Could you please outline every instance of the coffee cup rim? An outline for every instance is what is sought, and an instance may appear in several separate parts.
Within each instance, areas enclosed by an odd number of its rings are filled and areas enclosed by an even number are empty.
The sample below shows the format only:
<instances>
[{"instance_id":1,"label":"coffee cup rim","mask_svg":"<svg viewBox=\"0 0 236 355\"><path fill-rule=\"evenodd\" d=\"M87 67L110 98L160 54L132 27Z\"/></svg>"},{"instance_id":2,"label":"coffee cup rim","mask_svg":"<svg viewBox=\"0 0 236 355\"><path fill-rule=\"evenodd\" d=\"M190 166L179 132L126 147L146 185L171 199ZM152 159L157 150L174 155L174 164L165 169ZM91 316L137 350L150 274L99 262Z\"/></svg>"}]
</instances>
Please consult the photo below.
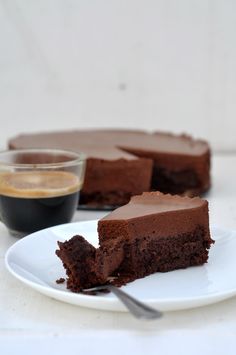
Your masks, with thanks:
<instances>
[{"instance_id":1,"label":"coffee cup rim","mask_svg":"<svg viewBox=\"0 0 236 355\"><path fill-rule=\"evenodd\" d=\"M78 152L70 150L65 149L49 148L23 148L21 149L12 149L4 150L0 151L0 168L5 166L5 167L30 169L39 169L58 168L74 166L86 162L86 155L82 152ZM69 154L74 156L70 160L62 162L42 163L18 163L2 161L1 156L5 154L13 155L18 153L23 153L21 154L27 153L31 154L36 153L55 153L56 155L63 154Z\"/></svg>"}]
</instances>

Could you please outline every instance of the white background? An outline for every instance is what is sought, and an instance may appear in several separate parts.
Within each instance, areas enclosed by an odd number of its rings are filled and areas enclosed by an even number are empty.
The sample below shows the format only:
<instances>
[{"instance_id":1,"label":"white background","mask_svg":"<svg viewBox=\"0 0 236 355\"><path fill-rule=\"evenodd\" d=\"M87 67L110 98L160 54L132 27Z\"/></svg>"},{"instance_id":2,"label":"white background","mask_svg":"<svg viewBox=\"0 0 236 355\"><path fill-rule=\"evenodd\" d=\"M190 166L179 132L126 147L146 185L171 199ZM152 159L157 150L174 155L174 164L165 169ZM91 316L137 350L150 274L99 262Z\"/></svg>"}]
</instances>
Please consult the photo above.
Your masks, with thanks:
<instances>
[{"instance_id":1,"label":"white background","mask_svg":"<svg viewBox=\"0 0 236 355\"><path fill-rule=\"evenodd\" d=\"M0 0L0 148L6 147L7 138L22 132L44 131L68 128L93 127L137 127L152 130L160 129L176 132L185 132L208 139L215 150L236 150L235 130L236 123L236 1L230 0L61 0Z\"/></svg>"}]
</instances>

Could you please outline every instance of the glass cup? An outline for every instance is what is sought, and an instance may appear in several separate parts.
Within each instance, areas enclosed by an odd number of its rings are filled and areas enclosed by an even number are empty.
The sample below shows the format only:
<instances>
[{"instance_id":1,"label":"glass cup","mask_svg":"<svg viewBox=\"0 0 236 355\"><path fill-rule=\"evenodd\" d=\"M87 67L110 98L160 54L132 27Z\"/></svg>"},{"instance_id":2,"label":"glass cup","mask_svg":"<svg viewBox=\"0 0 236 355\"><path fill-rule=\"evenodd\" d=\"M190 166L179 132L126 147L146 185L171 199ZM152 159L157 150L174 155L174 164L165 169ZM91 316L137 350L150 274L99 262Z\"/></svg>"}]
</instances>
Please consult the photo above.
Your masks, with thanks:
<instances>
[{"instance_id":1,"label":"glass cup","mask_svg":"<svg viewBox=\"0 0 236 355\"><path fill-rule=\"evenodd\" d=\"M79 193L83 184L85 169L85 157L83 153L77 153L70 151L55 149L20 149L0 152L0 219L6 226L11 234L17 236L24 236L38 230L56 225L70 222L77 207L79 199Z\"/></svg>"}]
</instances>

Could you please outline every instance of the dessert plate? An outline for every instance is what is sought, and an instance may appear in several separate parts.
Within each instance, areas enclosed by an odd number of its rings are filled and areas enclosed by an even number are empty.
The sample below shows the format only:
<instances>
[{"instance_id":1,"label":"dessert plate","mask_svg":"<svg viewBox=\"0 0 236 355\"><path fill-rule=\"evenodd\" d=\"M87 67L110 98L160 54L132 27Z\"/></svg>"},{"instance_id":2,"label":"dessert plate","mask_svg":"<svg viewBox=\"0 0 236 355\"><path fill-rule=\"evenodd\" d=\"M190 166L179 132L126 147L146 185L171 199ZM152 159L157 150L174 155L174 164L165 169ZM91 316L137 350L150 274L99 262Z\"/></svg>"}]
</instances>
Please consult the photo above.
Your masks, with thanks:
<instances>
[{"instance_id":1,"label":"dessert plate","mask_svg":"<svg viewBox=\"0 0 236 355\"><path fill-rule=\"evenodd\" d=\"M212 226L211 231L215 243L210 250L209 261L206 265L164 273L157 273L123 286L124 290L144 302L161 310L167 311L184 309L202 306L220 301L236 295L236 260L235 256L236 244L236 232ZM113 294L105 294L93 296L73 293L66 289L66 284L57 284L56 280L65 276L65 271L60 260L55 254L58 240L63 241L70 238L76 234L84 235L88 241L97 246L98 242L97 233L97 221L85 221L57 226L36 232L16 242L6 253L5 262L7 269L19 280L41 293L61 301L76 305L97 309L113 311L126 311L126 309Z\"/></svg>"}]
</instances>

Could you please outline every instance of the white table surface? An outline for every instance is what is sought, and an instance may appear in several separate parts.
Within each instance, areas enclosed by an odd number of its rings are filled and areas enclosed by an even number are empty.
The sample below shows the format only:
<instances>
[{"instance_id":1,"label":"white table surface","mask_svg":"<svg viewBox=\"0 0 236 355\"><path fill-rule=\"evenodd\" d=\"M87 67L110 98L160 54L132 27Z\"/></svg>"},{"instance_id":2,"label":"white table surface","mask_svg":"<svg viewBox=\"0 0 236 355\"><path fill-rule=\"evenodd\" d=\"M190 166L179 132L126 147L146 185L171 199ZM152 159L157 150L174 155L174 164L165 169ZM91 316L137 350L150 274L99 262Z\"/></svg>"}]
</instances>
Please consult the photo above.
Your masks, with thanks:
<instances>
[{"instance_id":1,"label":"white table surface","mask_svg":"<svg viewBox=\"0 0 236 355\"><path fill-rule=\"evenodd\" d=\"M120 313L92 310L60 302L40 294L21 283L8 273L4 265L4 257L6 250L18 240L9 235L4 225L0 224L0 353L4 355L13 354L66 354L88 354L92 353L101 354L145 354L193 354L236 354L236 297L208 306L182 311L166 312L162 319L154 321L140 321L135 319L128 313ZM236 170L236 155L223 155L213 157L212 176L213 184L211 192L206 196L210 203L210 218L211 224L236 230L236 186L235 182ZM91 220L102 217L104 213L77 211L73 221Z\"/></svg>"}]
</instances>

